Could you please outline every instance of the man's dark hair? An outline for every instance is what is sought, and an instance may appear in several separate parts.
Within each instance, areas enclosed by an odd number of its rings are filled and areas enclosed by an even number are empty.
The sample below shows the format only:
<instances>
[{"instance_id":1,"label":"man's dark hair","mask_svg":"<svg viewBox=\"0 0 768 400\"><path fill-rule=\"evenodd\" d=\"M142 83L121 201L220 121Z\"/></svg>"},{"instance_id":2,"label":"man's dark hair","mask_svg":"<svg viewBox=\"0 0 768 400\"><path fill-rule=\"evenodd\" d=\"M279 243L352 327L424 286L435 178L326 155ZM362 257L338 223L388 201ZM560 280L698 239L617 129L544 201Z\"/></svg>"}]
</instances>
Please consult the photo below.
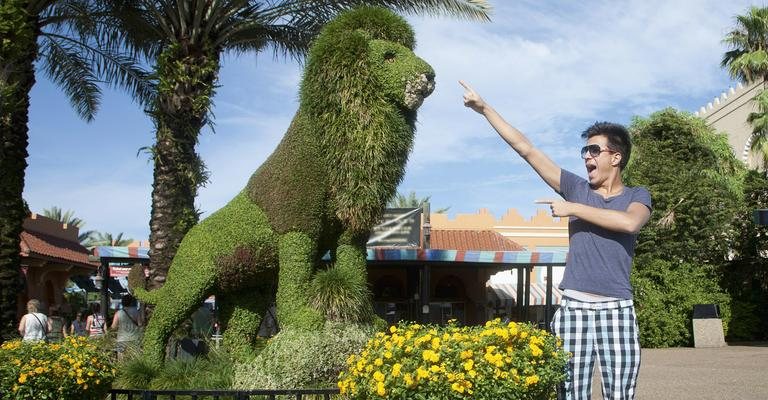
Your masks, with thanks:
<instances>
[{"instance_id":1,"label":"man's dark hair","mask_svg":"<svg viewBox=\"0 0 768 400\"><path fill-rule=\"evenodd\" d=\"M619 166L623 170L626 166L630 157L632 144L628 130L623 125L609 122L596 122L585 130L581 135L582 139L588 139L594 136L602 135L607 137L608 143L608 147L612 150L618 152L623 155Z\"/></svg>"},{"instance_id":2,"label":"man's dark hair","mask_svg":"<svg viewBox=\"0 0 768 400\"><path fill-rule=\"evenodd\" d=\"M127 293L123 295L121 299L121 303L123 307L130 307L135 306L136 301L135 300L135 299L131 294Z\"/></svg>"}]
</instances>

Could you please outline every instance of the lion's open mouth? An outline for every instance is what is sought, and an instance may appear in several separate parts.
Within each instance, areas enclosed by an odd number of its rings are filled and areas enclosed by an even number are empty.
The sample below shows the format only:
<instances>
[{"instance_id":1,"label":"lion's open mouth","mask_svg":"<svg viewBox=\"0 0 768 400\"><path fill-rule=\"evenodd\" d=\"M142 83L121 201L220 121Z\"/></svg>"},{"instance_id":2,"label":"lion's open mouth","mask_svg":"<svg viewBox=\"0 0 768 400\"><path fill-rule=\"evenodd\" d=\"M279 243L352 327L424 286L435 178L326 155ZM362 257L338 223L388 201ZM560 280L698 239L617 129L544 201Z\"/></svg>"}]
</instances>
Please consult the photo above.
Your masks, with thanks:
<instances>
[{"instance_id":1,"label":"lion's open mouth","mask_svg":"<svg viewBox=\"0 0 768 400\"><path fill-rule=\"evenodd\" d=\"M433 91L435 86L434 77L433 75L422 74L416 79L408 83L405 90L405 104L408 109L414 110L421 106L425 98L429 96Z\"/></svg>"}]
</instances>

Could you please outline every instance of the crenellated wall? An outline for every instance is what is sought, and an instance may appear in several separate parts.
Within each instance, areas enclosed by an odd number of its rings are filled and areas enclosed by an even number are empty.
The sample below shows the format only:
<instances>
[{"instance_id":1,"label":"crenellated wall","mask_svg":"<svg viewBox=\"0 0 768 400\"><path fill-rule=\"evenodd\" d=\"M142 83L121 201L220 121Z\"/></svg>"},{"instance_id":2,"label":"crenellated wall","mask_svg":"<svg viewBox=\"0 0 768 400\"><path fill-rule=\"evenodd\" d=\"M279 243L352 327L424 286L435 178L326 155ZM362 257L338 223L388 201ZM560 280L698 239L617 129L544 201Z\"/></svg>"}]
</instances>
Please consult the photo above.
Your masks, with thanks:
<instances>
[{"instance_id":1,"label":"crenellated wall","mask_svg":"<svg viewBox=\"0 0 768 400\"><path fill-rule=\"evenodd\" d=\"M450 219L447 214L430 214L430 221L433 229L444 229L493 230L521 245L531 251L557 247L562 248L568 248L568 221L564 218L554 218L545 209L538 209L536 215L528 219L524 218L514 209L509 209L499 220L487 209L483 208L474 214L456 214L454 218Z\"/></svg>"},{"instance_id":2,"label":"crenellated wall","mask_svg":"<svg viewBox=\"0 0 768 400\"><path fill-rule=\"evenodd\" d=\"M736 157L752 168L758 167L758 159L752 155L750 150L752 134L752 127L747 121L749 114L758 111L752 99L762 90L766 88L766 84L763 80L745 86L739 83L736 88L730 88L698 110L695 115L704 119L706 123L717 131L726 133L730 144Z\"/></svg>"}]
</instances>

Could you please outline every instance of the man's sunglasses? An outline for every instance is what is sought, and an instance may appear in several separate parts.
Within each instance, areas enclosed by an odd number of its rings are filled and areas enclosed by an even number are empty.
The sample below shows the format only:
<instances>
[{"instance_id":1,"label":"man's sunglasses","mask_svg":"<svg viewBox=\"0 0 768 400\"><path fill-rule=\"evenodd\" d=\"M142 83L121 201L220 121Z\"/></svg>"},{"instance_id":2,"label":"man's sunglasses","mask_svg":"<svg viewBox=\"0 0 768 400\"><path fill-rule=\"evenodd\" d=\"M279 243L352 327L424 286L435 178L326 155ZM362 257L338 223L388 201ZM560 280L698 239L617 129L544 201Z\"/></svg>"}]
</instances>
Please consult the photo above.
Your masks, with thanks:
<instances>
[{"instance_id":1,"label":"man's sunglasses","mask_svg":"<svg viewBox=\"0 0 768 400\"><path fill-rule=\"evenodd\" d=\"M591 158L596 158L603 152L617 152L609 148L602 149L599 144L590 144L592 145L587 145L581 148L581 157L586 159L588 153Z\"/></svg>"}]
</instances>

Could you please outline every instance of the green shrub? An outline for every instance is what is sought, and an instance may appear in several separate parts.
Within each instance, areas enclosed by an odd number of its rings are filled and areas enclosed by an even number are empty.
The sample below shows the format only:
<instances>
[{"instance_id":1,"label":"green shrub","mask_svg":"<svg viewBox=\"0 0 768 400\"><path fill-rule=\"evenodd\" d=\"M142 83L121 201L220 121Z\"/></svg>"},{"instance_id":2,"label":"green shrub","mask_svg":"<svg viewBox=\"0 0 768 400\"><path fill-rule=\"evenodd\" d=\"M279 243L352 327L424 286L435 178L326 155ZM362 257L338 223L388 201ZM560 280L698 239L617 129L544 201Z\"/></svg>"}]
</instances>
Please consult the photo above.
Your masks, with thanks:
<instances>
[{"instance_id":1,"label":"green shrub","mask_svg":"<svg viewBox=\"0 0 768 400\"><path fill-rule=\"evenodd\" d=\"M109 358L109 353L99 346L99 342L82 337L67 337L60 343L49 344L44 342L24 342L17 340L6 342L0 348L0 390L3 399L14 400L62 399L103 399L110 388L116 372Z\"/></svg>"},{"instance_id":2,"label":"green shrub","mask_svg":"<svg viewBox=\"0 0 768 400\"><path fill-rule=\"evenodd\" d=\"M340 371L345 368L347 357L360 350L374 333L373 327L365 325L346 324L327 322L321 331L283 330L274 337L270 339L262 351L254 360L236 364L232 387L240 389L288 389L318 387L323 388L333 387Z\"/></svg>"},{"instance_id":3,"label":"green shrub","mask_svg":"<svg viewBox=\"0 0 768 400\"><path fill-rule=\"evenodd\" d=\"M316 273L309 287L309 300L310 306L323 315L330 321L340 321L358 322L361 317L369 315L370 301L371 295L366 282L348 276L349 272L339 268L331 268Z\"/></svg>"},{"instance_id":4,"label":"green shrub","mask_svg":"<svg viewBox=\"0 0 768 400\"><path fill-rule=\"evenodd\" d=\"M446 327L401 323L390 328L388 333L377 333L362 352L349 357L347 369L340 375L338 385L342 393L353 399L480 399L554 399L556 385L564 380L568 354L561 350L559 339L528 324L511 323L503 324L497 319L487 322L485 326L460 327L450 324Z\"/></svg>"},{"instance_id":5,"label":"green shrub","mask_svg":"<svg viewBox=\"0 0 768 400\"><path fill-rule=\"evenodd\" d=\"M722 291L718 284L718 280L711 267L682 262L675 262L647 257L641 257L636 260L632 276L632 281L635 292L636 307L641 346L654 348L661 347L689 346L693 344L692 325L693 305L698 304L719 304L725 332L728 332L728 321L730 317L730 297Z\"/></svg>"},{"instance_id":6,"label":"green shrub","mask_svg":"<svg viewBox=\"0 0 768 400\"><path fill-rule=\"evenodd\" d=\"M209 346L210 350L207 355L189 359L181 359L169 360L161 367L151 362L137 353L131 355L118 364L118 374L114 384L115 388L130 389L152 389L156 390L173 389L182 390L205 389L225 389L230 387L234 368L233 358L224 350Z\"/></svg>"}]
</instances>

